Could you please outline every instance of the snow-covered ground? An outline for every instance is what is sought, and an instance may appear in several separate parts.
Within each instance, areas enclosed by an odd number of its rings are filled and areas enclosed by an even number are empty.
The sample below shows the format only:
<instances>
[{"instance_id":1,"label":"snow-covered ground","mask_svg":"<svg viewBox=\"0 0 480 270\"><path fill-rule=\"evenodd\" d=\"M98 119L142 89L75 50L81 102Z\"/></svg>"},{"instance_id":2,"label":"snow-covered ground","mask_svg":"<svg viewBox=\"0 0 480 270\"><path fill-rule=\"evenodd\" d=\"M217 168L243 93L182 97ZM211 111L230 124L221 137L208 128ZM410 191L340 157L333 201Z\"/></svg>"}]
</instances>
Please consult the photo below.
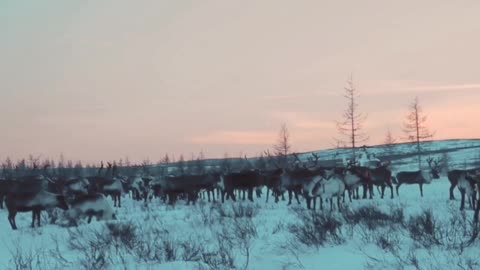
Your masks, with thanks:
<instances>
[{"instance_id":1,"label":"snow-covered ground","mask_svg":"<svg viewBox=\"0 0 480 270\"><path fill-rule=\"evenodd\" d=\"M201 201L195 206L188 206L181 202L173 208L156 199L147 207L126 197L117 213L118 218L108 230L107 223L94 221L90 224L83 223L77 228L68 228L57 225L46 225L46 213L42 217L43 227L30 229L31 213L17 214L18 231L12 231L7 220L7 210L0 210L0 269L14 269L22 263L26 269L95 269L103 265L108 269L257 269L261 270L280 269L415 269L417 264L419 269L480 269L477 258L480 251L479 241L469 245L460 245L468 240L471 233L472 210L459 211L459 191L455 191L456 201L449 201L449 182L444 173L441 178L424 187L424 197L421 199L418 185L402 185L399 198L389 199L390 190L386 189L386 199L380 199L376 190L374 200L355 200L351 203L347 201L343 206L353 211L365 206L371 206L386 213L392 213L392 209L403 209L407 225L411 217L419 215L430 209L437 222L440 241L427 248L418 239L414 241L405 223L383 226L370 230L361 222L351 224L344 220L344 215L335 210L332 216L343 223L338 233L341 239L337 242L328 237L326 242L318 246L307 246L296 238L291 226L302 225L301 214L308 215L304 202L299 206L295 202L289 207L285 201L265 203L265 197L257 198L255 203L243 202L219 204ZM451 152L452 160L473 157L479 150L467 150ZM115 236L117 231L132 232L132 237ZM122 223L135 229L121 229ZM230 263L232 267L223 267Z\"/></svg>"},{"instance_id":2,"label":"snow-covered ground","mask_svg":"<svg viewBox=\"0 0 480 270\"><path fill-rule=\"evenodd\" d=\"M241 205L252 208L258 212L251 220L251 224L242 226L254 226L256 233L248 241L250 256L247 269L318 269L321 265L323 269L364 269L368 264L376 263L380 260L395 262L395 258L374 243L367 241L361 227L350 236L348 226L344 225L341 233L346 242L338 244L328 242L323 246L318 248L305 246L299 243L289 229L289 225L299 223L295 209L300 207L294 204L289 208L283 200L278 204L271 202L265 203L263 198L252 204L244 202L236 203L234 207ZM147 208L140 203L126 200L123 208L119 209L117 223L131 222L137 226L137 233L153 241L169 241L178 248L175 262L163 262L164 259L145 261L138 257L127 255L124 264L119 257L110 262L111 269L118 269L125 265L127 269L202 269L199 263L183 263L182 258L181 243L189 243L203 246L205 253L218 251L216 236L221 233L234 234L229 226L234 223L230 217L221 218L213 203L200 203L196 206L179 205L173 208L156 201ZM69 229L55 225L45 225L40 228L33 229L29 228L31 214L19 214L17 223L21 229L12 232L8 223L5 209L0 214L0 238L2 238L0 264L1 269L14 268L16 262L12 257L21 249L25 256L33 256L33 269L41 269L44 262L44 269L81 269L80 261L84 260L89 251L82 252L78 250L72 251L68 245L69 239L80 237L81 243L95 238L94 231L102 232L106 224L94 221L90 224L83 224L77 229ZM353 208L366 205L372 205L387 212L393 207L401 207L407 216L418 214L425 209L432 209L435 217L447 219L452 214L460 216L459 201L448 201L449 181L443 178L425 187L425 196L420 199L418 186L401 186L400 196L393 199L384 199L362 200L347 204ZM400 254L406 258L410 251L415 251L422 256L431 259L427 249L415 247L406 230L391 233L399 238ZM246 256L241 247L242 243L234 243L233 255L235 267L243 270L246 263ZM58 246L66 261L57 262L52 254ZM453 253L439 246L438 256L434 260L442 260L446 258L441 252ZM227 202L223 207L227 213L231 210L232 204ZM466 210L467 221L473 217L473 211ZM470 247L468 251L480 252L480 247ZM421 264L428 266L431 262L426 259ZM113 256L117 256L114 251L109 251ZM37 265L37 259L44 261ZM240 230L234 226L233 230Z\"/></svg>"}]
</instances>

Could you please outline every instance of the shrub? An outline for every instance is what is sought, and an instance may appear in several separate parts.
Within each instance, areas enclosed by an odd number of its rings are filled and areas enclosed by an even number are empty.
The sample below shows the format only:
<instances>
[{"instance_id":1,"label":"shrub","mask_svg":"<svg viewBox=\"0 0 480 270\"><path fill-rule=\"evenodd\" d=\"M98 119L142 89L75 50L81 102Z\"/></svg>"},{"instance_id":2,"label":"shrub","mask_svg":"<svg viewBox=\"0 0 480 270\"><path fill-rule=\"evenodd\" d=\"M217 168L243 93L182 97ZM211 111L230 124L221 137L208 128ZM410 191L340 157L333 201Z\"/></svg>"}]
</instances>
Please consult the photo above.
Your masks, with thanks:
<instances>
[{"instance_id":1,"label":"shrub","mask_svg":"<svg viewBox=\"0 0 480 270\"><path fill-rule=\"evenodd\" d=\"M400 240L397 234L393 231L387 231L376 235L375 243L376 245L383 250L390 252L396 252L399 248L400 244Z\"/></svg>"},{"instance_id":2,"label":"shrub","mask_svg":"<svg viewBox=\"0 0 480 270\"><path fill-rule=\"evenodd\" d=\"M137 227L134 223L130 222L126 222L124 223L106 223L107 234L112 237L112 240L116 242L129 249L133 249L135 247L137 240L137 235L136 233Z\"/></svg>"},{"instance_id":3,"label":"shrub","mask_svg":"<svg viewBox=\"0 0 480 270\"><path fill-rule=\"evenodd\" d=\"M318 247L322 246L327 242L331 242L337 244L343 243L343 238L341 230L343 224L340 219L336 218L332 213L319 213L312 211L298 211L296 212L300 222L296 224L291 225L289 229L296 239L307 246L313 246Z\"/></svg>"},{"instance_id":4,"label":"shrub","mask_svg":"<svg viewBox=\"0 0 480 270\"><path fill-rule=\"evenodd\" d=\"M359 208L354 210L348 209L342 211L343 217L348 224L352 225L363 224L370 230L374 230L380 227L392 226L397 225L404 225L404 213L402 208L393 208L390 214L383 212L375 206L363 206Z\"/></svg>"},{"instance_id":5,"label":"shrub","mask_svg":"<svg viewBox=\"0 0 480 270\"><path fill-rule=\"evenodd\" d=\"M256 208L254 205L250 204L232 204L233 216L233 218L249 218L249 219L253 218L257 215L259 211L259 207L257 206Z\"/></svg>"},{"instance_id":6,"label":"shrub","mask_svg":"<svg viewBox=\"0 0 480 270\"><path fill-rule=\"evenodd\" d=\"M407 227L410 234L411 238L421 244L425 247L429 247L433 245L440 245L441 243L438 237L438 228L437 221L433 215L432 210L424 210L421 214L411 217L408 223Z\"/></svg>"}]
</instances>

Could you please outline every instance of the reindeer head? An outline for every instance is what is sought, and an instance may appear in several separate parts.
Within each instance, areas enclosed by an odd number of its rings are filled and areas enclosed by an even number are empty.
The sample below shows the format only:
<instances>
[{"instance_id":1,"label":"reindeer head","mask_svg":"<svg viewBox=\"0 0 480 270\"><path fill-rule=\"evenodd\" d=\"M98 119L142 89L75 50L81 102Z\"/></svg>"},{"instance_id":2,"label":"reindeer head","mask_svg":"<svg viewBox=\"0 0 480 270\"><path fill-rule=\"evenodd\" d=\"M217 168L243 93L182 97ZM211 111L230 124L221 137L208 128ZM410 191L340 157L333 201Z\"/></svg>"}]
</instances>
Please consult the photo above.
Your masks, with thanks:
<instances>
[{"instance_id":1,"label":"reindeer head","mask_svg":"<svg viewBox=\"0 0 480 270\"><path fill-rule=\"evenodd\" d=\"M426 160L429 166L430 172L430 173L433 179L438 179L440 178L439 169L441 161L442 160L438 158L434 159L431 157L430 157Z\"/></svg>"}]
</instances>

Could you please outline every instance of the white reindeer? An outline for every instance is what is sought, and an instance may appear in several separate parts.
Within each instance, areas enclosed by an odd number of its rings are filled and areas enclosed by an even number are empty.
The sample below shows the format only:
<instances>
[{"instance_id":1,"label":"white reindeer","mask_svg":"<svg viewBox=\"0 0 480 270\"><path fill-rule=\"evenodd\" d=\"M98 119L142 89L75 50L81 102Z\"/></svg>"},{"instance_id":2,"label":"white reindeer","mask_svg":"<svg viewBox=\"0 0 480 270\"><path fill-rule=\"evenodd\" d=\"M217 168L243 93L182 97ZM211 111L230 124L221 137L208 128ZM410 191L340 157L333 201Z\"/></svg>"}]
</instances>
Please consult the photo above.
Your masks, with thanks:
<instances>
[{"instance_id":1,"label":"white reindeer","mask_svg":"<svg viewBox=\"0 0 480 270\"><path fill-rule=\"evenodd\" d=\"M113 208L112 207L104 195L100 193L94 193L78 198L70 204L70 209L66 213L66 217L77 225L76 221L81 218L88 217L88 223L90 223L94 215L97 220L109 220L116 219Z\"/></svg>"}]
</instances>

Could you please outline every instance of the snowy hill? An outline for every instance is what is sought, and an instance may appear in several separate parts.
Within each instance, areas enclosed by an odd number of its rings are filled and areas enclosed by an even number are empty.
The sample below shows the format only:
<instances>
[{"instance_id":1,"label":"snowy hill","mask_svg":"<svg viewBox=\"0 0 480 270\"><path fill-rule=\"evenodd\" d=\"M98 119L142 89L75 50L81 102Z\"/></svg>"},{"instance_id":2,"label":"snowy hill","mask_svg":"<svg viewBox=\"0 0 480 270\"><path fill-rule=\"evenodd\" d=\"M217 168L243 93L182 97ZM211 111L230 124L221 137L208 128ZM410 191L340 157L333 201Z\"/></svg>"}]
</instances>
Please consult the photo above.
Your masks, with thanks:
<instances>
[{"instance_id":1,"label":"snowy hill","mask_svg":"<svg viewBox=\"0 0 480 270\"><path fill-rule=\"evenodd\" d=\"M285 201L265 203L265 197L255 199L254 203L245 202L207 203L204 198L195 206L188 206L182 203L172 207L157 199L147 206L126 197L122 207L117 212L118 220L109 223L93 221L90 225L83 221L78 228L67 228L60 226L61 220L52 225L48 225L46 213L42 217L42 227L30 229L31 214L18 213L17 217L18 231L12 231L7 220L7 210L0 210L0 269L250 269L254 270L295 269L480 269L479 251L480 247L478 240L471 242L473 210L459 211L458 191L456 201L449 201L449 183L444 173L440 179L424 187L424 198L420 197L418 185L402 186L399 196L392 199L380 199L377 193L373 200L356 200L343 203L343 210L330 212L328 203L325 210L313 212L306 210L305 204L288 206ZM480 151L480 140L453 140L425 143L426 155L438 157L448 154L451 160L449 164L452 168L471 166L475 163ZM380 158L392 158L395 170L412 168L412 145L400 144L390 150L383 146L372 147L367 150ZM321 156L322 162L331 162L349 154L345 151L336 149L316 152ZM311 153L301 153L301 158L306 160Z\"/></svg>"}]
</instances>

